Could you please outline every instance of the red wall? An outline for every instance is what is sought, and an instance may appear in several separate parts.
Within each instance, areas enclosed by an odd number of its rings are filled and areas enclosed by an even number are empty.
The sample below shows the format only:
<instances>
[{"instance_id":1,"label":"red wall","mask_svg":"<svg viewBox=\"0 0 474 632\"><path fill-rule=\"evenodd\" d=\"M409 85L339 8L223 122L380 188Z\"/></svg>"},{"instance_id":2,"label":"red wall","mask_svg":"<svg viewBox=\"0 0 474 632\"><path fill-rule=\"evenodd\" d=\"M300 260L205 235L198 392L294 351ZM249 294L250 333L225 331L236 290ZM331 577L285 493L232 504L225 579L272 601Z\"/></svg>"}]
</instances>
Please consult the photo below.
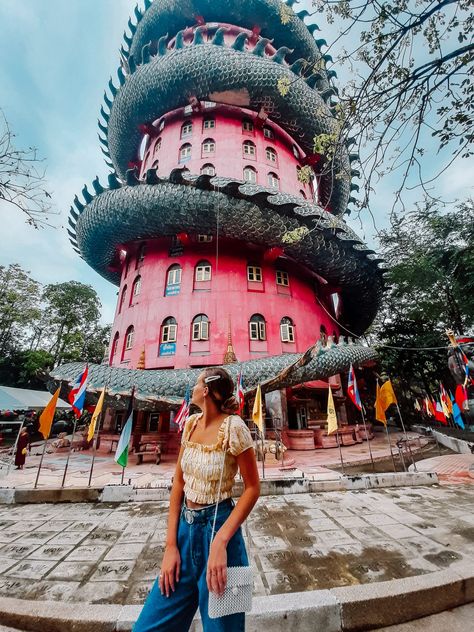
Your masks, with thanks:
<instances>
[{"instance_id":1,"label":"red wall","mask_svg":"<svg viewBox=\"0 0 474 632\"><path fill-rule=\"evenodd\" d=\"M303 352L319 338L320 325L324 325L328 334L338 329L316 300L315 279L303 268L284 258L270 264L263 261L263 252L240 243L220 241L218 267L216 271L215 243L199 244L194 241L185 247L182 256L169 257L170 240L165 238L147 242L145 259L136 268L136 245L128 246L130 261L128 274L123 273L118 299L127 284L126 296L121 312L116 314L112 331L112 341L118 331L119 343L111 364L135 369L144 347L146 368L181 367L221 364L226 350L230 317L233 345L239 361L288 352ZM176 355L163 357L158 356L161 322L171 315L178 321ZM205 313L210 321L210 342L194 343L191 355L191 321L199 313ZM266 320L267 342L252 343L253 352L250 348L248 321L255 312L261 314ZM177 262L182 268L181 292L175 296L164 296L168 268ZM212 278L210 283L201 285L206 289L196 289L194 279L194 266L204 258L212 264ZM295 344L283 343L280 338L280 320L284 316L291 317L295 326ZM247 261L262 265L263 284L255 284L256 291L250 290L247 278ZM134 328L134 343L132 350L123 354L125 332L131 324ZM285 270L289 273L289 290L276 285L276 269ZM141 291L130 306L131 288L138 273L141 277ZM323 292L327 296L334 290L326 286Z\"/></svg>"}]
</instances>

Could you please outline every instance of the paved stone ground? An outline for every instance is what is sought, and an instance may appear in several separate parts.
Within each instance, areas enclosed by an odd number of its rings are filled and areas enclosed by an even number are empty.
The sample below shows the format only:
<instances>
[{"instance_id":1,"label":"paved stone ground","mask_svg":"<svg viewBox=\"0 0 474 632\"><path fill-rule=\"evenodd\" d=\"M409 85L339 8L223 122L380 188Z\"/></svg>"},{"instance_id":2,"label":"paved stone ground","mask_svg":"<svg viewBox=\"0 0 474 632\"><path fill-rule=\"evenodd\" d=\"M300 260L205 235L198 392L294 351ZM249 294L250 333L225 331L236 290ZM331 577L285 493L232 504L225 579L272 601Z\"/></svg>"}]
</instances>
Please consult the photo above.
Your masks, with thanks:
<instances>
[{"instance_id":1,"label":"paved stone ground","mask_svg":"<svg viewBox=\"0 0 474 632\"><path fill-rule=\"evenodd\" d=\"M439 614L426 617L402 624L383 628L379 628L379 632L470 632L474 626L474 603L443 612Z\"/></svg>"},{"instance_id":2,"label":"paved stone ground","mask_svg":"<svg viewBox=\"0 0 474 632\"><path fill-rule=\"evenodd\" d=\"M285 461L293 463L293 470L281 470L278 463L265 465L265 477L270 478L284 478L304 475L309 478L322 478L326 475L333 474L329 468L340 467L339 449L334 448L309 451L298 451L288 450L285 454ZM124 477L136 487L144 487L155 484L159 481L166 482L171 480L176 464L176 455L165 454L161 463L157 465L149 461L137 466L132 454ZM103 447L96 457L92 484L97 487L120 482L122 470L113 460L113 455L108 452L108 444L103 441ZM34 484L41 453L40 447L35 447L27 458L24 471L12 470L9 476L1 479L1 487L31 488ZM91 451L71 453L65 487L85 487L88 483L92 455ZM67 453L45 455L38 486L43 487L59 487L62 481ZM346 446L342 448L344 462L346 466L364 463L370 463L363 471L372 472L367 442L351 446ZM381 433L376 433L371 445L373 456L376 460L389 458L389 448L386 436ZM391 439L393 446L403 435L397 432L392 432ZM381 472L393 470L391 461L377 470ZM410 436L419 436L414 433L409 433ZM423 445L427 441L422 439ZM261 472L261 462L259 466Z\"/></svg>"},{"instance_id":3,"label":"paved stone ground","mask_svg":"<svg viewBox=\"0 0 474 632\"><path fill-rule=\"evenodd\" d=\"M441 483L447 482L450 484L464 484L474 482L474 454L449 454L451 455L438 456L426 459L416 464L418 471L431 472L436 472ZM413 466L410 466L409 470L413 470Z\"/></svg>"},{"instance_id":4,"label":"paved stone ground","mask_svg":"<svg viewBox=\"0 0 474 632\"><path fill-rule=\"evenodd\" d=\"M333 492L261 497L249 521L252 544L256 595L276 594L373 582L424 574L447 568L456 560L474 560L474 485L464 486L384 489L359 492ZM141 604L159 570L165 537L167 504L163 502L144 502L105 506L100 504L71 504L0 506L0 595L27 599L98 603Z\"/></svg>"}]
</instances>

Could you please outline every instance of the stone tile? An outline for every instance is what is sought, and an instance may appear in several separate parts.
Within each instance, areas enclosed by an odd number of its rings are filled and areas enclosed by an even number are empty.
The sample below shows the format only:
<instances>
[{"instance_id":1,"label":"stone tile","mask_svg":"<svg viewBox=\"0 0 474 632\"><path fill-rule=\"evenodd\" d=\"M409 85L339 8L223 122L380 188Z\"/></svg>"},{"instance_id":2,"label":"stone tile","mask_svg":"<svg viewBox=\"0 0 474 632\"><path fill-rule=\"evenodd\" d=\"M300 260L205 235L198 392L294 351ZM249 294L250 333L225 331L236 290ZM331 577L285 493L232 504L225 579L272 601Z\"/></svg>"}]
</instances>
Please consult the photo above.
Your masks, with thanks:
<instances>
[{"instance_id":1,"label":"stone tile","mask_svg":"<svg viewBox=\"0 0 474 632\"><path fill-rule=\"evenodd\" d=\"M316 532L320 531L338 529L338 524L334 521L328 518L317 518L309 521L308 525L312 530Z\"/></svg>"},{"instance_id":2,"label":"stone tile","mask_svg":"<svg viewBox=\"0 0 474 632\"><path fill-rule=\"evenodd\" d=\"M152 535L150 539L150 542L165 542L167 533L167 530L160 529L155 531Z\"/></svg>"},{"instance_id":3,"label":"stone tile","mask_svg":"<svg viewBox=\"0 0 474 632\"><path fill-rule=\"evenodd\" d=\"M63 561L53 568L47 576L48 580L73 580L81 582L90 574L91 574L95 566L93 562L73 562Z\"/></svg>"},{"instance_id":4,"label":"stone tile","mask_svg":"<svg viewBox=\"0 0 474 632\"><path fill-rule=\"evenodd\" d=\"M109 548L109 547L102 545L98 545L92 546L79 546L74 548L73 552L68 555L67 561L92 561L97 562L105 553Z\"/></svg>"},{"instance_id":5,"label":"stone tile","mask_svg":"<svg viewBox=\"0 0 474 632\"><path fill-rule=\"evenodd\" d=\"M252 541L253 545L257 550L260 549L264 550L273 549L280 549L285 548L286 544L283 538L279 537L269 536L252 536Z\"/></svg>"},{"instance_id":6,"label":"stone tile","mask_svg":"<svg viewBox=\"0 0 474 632\"><path fill-rule=\"evenodd\" d=\"M102 530L102 528L97 528L89 533L82 544L87 545L95 545L102 544L106 545L113 546L119 537L121 532L115 531Z\"/></svg>"},{"instance_id":7,"label":"stone tile","mask_svg":"<svg viewBox=\"0 0 474 632\"><path fill-rule=\"evenodd\" d=\"M50 541L56 534L56 532L48 531L32 531L28 533L22 534L21 540L16 541L17 544L21 542L21 544L33 544L40 545Z\"/></svg>"},{"instance_id":8,"label":"stone tile","mask_svg":"<svg viewBox=\"0 0 474 632\"><path fill-rule=\"evenodd\" d=\"M56 545L49 543L36 549L33 553L28 556L28 559L49 560L60 560L67 556L73 549L74 551L74 546Z\"/></svg>"},{"instance_id":9,"label":"stone tile","mask_svg":"<svg viewBox=\"0 0 474 632\"><path fill-rule=\"evenodd\" d=\"M286 534L286 538L290 544L290 546L294 546L304 548L311 548L314 544L317 538L317 534L309 531L305 532L298 530ZM321 533L327 533L326 531Z\"/></svg>"},{"instance_id":10,"label":"stone tile","mask_svg":"<svg viewBox=\"0 0 474 632\"><path fill-rule=\"evenodd\" d=\"M145 601L152 587L154 582L149 580L149 581L136 582L132 587L127 597L126 602L127 604L136 605L142 605Z\"/></svg>"},{"instance_id":11,"label":"stone tile","mask_svg":"<svg viewBox=\"0 0 474 632\"><path fill-rule=\"evenodd\" d=\"M351 536L363 542L372 543L378 542L389 539L389 537L387 534L380 531L377 528L365 526L367 527L361 528L348 530Z\"/></svg>"},{"instance_id":12,"label":"stone tile","mask_svg":"<svg viewBox=\"0 0 474 632\"><path fill-rule=\"evenodd\" d=\"M17 521L12 525L6 528L7 531L22 533L32 531L48 523L43 520L20 520L22 521Z\"/></svg>"},{"instance_id":13,"label":"stone tile","mask_svg":"<svg viewBox=\"0 0 474 632\"><path fill-rule=\"evenodd\" d=\"M79 588L73 596L67 601L80 602L95 603L99 604L102 603L106 604L111 603L123 603L123 600L127 591L126 586L122 583L110 580L110 581L89 582Z\"/></svg>"},{"instance_id":14,"label":"stone tile","mask_svg":"<svg viewBox=\"0 0 474 632\"><path fill-rule=\"evenodd\" d=\"M373 514L365 514L362 516L365 521L370 524L375 526L384 525L398 524L398 520L392 516L381 513L375 513Z\"/></svg>"},{"instance_id":15,"label":"stone tile","mask_svg":"<svg viewBox=\"0 0 474 632\"><path fill-rule=\"evenodd\" d=\"M92 582L126 581L130 576L134 566L134 562L124 561L106 561L99 564L96 571L89 580Z\"/></svg>"},{"instance_id":16,"label":"stone tile","mask_svg":"<svg viewBox=\"0 0 474 632\"><path fill-rule=\"evenodd\" d=\"M105 557L103 561L116 560L134 560L139 557L141 553L145 546L145 543L135 543L131 544L127 543L122 543L112 547Z\"/></svg>"},{"instance_id":17,"label":"stone tile","mask_svg":"<svg viewBox=\"0 0 474 632\"><path fill-rule=\"evenodd\" d=\"M79 521L77 522L73 522L65 531L73 531L90 532L98 526L98 521Z\"/></svg>"},{"instance_id":18,"label":"stone tile","mask_svg":"<svg viewBox=\"0 0 474 632\"><path fill-rule=\"evenodd\" d=\"M271 572L265 573L264 578L268 586L268 590L269 594L277 594L295 592L299 592L313 589L314 581L308 573L300 573L296 574L290 573L285 573L278 571Z\"/></svg>"},{"instance_id":19,"label":"stone tile","mask_svg":"<svg viewBox=\"0 0 474 632\"><path fill-rule=\"evenodd\" d=\"M145 580L150 581L156 579L159 574L161 566L162 556L158 558L154 558L152 557L139 560L134 570L134 577L141 580Z\"/></svg>"},{"instance_id":20,"label":"stone tile","mask_svg":"<svg viewBox=\"0 0 474 632\"><path fill-rule=\"evenodd\" d=\"M28 591L31 587L31 580L8 578L2 577L4 578L0 578L0 594L7 597L18 598L24 598Z\"/></svg>"},{"instance_id":21,"label":"stone tile","mask_svg":"<svg viewBox=\"0 0 474 632\"><path fill-rule=\"evenodd\" d=\"M51 531L58 532L62 531L67 528L72 524L72 521L60 520L53 520L46 522L35 530L37 531Z\"/></svg>"},{"instance_id":22,"label":"stone tile","mask_svg":"<svg viewBox=\"0 0 474 632\"><path fill-rule=\"evenodd\" d=\"M353 512L345 508L339 507L341 508L332 508L324 509L325 513L331 518L350 517L354 516Z\"/></svg>"},{"instance_id":23,"label":"stone tile","mask_svg":"<svg viewBox=\"0 0 474 632\"><path fill-rule=\"evenodd\" d=\"M0 531L0 545L4 544L8 544L14 542L18 540L23 536L25 535L25 534L17 532L7 531L2 531L4 530Z\"/></svg>"},{"instance_id":24,"label":"stone tile","mask_svg":"<svg viewBox=\"0 0 474 632\"><path fill-rule=\"evenodd\" d=\"M415 537L418 535L418 532L411 528L404 525L398 524L388 524L386 525L379 525L378 528L389 536L395 539Z\"/></svg>"},{"instance_id":25,"label":"stone tile","mask_svg":"<svg viewBox=\"0 0 474 632\"><path fill-rule=\"evenodd\" d=\"M18 560L13 558L8 559L6 558L0 558L0 574L12 567L14 565L18 563Z\"/></svg>"},{"instance_id":26,"label":"stone tile","mask_svg":"<svg viewBox=\"0 0 474 632\"><path fill-rule=\"evenodd\" d=\"M55 565L56 561L30 560L23 560L4 574L9 577L14 577L23 579L36 580L42 579Z\"/></svg>"},{"instance_id":27,"label":"stone tile","mask_svg":"<svg viewBox=\"0 0 474 632\"><path fill-rule=\"evenodd\" d=\"M72 599L76 593L79 586L79 582L70 581L65 582L41 581L35 583L26 596L28 599L36 601L67 601Z\"/></svg>"},{"instance_id":28,"label":"stone tile","mask_svg":"<svg viewBox=\"0 0 474 632\"><path fill-rule=\"evenodd\" d=\"M148 541L152 534L152 530L137 530L135 531L126 531L118 538L117 543L123 543L121 542L132 543L138 543L142 542L144 543Z\"/></svg>"},{"instance_id":29,"label":"stone tile","mask_svg":"<svg viewBox=\"0 0 474 632\"><path fill-rule=\"evenodd\" d=\"M258 558L264 572L269 572L281 569L283 567L291 567L292 562L294 562L294 557L292 552L287 549L280 549L282 550L262 551L258 551Z\"/></svg>"},{"instance_id":30,"label":"stone tile","mask_svg":"<svg viewBox=\"0 0 474 632\"><path fill-rule=\"evenodd\" d=\"M0 518L0 530L2 530L16 524L15 521L7 520L9 519L4 519Z\"/></svg>"},{"instance_id":31,"label":"stone tile","mask_svg":"<svg viewBox=\"0 0 474 632\"><path fill-rule=\"evenodd\" d=\"M335 524L335 528L338 528L339 525L346 529L354 529L363 528L368 526L367 522L361 518L356 516L343 516L341 517L337 517L336 520L338 524Z\"/></svg>"},{"instance_id":32,"label":"stone tile","mask_svg":"<svg viewBox=\"0 0 474 632\"><path fill-rule=\"evenodd\" d=\"M343 530L333 530L331 531L325 531L320 534L316 534L315 539L315 546L322 545L330 546L340 544L351 544L355 542L354 538Z\"/></svg>"},{"instance_id":33,"label":"stone tile","mask_svg":"<svg viewBox=\"0 0 474 632\"><path fill-rule=\"evenodd\" d=\"M22 559L28 556L32 553L38 548L39 544L22 544L21 541L18 543L14 543L6 545L0 548L0 556L5 558L9 558Z\"/></svg>"},{"instance_id":34,"label":"stone tile","mask_svg":"<svg viewBox=\"0 0 474 632\"><path fill-rule=\"evenodd\" d=\"M64 545L72 545L76 546L83 540L87 537L88 533L87 532L73 531L63 531L55 534L48 540L48 544L53 545L61 544Z\"/></svg>"}]
</instances>

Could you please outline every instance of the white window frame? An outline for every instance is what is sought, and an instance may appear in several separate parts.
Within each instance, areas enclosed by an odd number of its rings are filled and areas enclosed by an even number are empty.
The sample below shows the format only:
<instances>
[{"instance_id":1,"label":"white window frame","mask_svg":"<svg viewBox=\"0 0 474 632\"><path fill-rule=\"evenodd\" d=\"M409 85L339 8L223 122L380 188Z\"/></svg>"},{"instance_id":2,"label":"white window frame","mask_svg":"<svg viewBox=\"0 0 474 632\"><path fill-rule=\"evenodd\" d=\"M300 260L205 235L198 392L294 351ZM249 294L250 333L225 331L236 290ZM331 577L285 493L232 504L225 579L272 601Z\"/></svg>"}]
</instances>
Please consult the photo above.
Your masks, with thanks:
<instances>
[{"instance_id":1,"label":"white window frame","mask_svg":"<svg viewBox=\"0 0 474 632\"><path fill-rule=\"evenodd\" d=\"M171 285L180 285L181 283L182 273L182 269L183 268L179 267L177 268L173 268L168 270L167 277L167 287Z\"/></svg>"},{"instance_id":2,"label":"white window frame","mask_svg":"<svg viewBox=\"0 0 474 632\"><path fill-rule=\"evenodd\" d=\"M289 287L289 277L288 272L281 270L276 270L276 284L281 286L288 287Z\"/></svg>"},{"instance_id":3,"label":"white window frame","mask_svg":"<svg viewBox=\"0 0 474 632\"><path fill-rule=\"evenodd\" d=\"M192 326L192 341L205 341L209 340L209 320L201 320L196 322L193 321Z\"/></svg>"},{"instance_id":4,"label":"white window frame","mask_svg":"<svg viewBox=\"0 0 474 632\"><path fill-rule=\"evenodd\" d=\"M184 123L183 124L181 128L181 134L180 138L184 138L192 136L193 129L193 125L192 121L188 121Z\"/></svg>"},{"instance_id":5,"label":"white window frame","mask_svg":"<svg viewBox=\"0 0 474 632\"><path fill-rule=\"evenodd\" d=\"M195 276L195 281L198 282L210 281L212 274L212 268L210 264L201 264L196 267Z\"/></svg>"},{"instance_id":6,"label":"white window frame","mask_svg":"<svg viewBox=\"0 0 474 632\"><path fill-rule=\"evenodd\" d=\"M202 144L202 153L205 154L214 154L216 149L216 143L214 139L206 139Z\"/></svg>"},{"instance_id":7,"label":"white window frame","mask_svg":"<svg viewBox=\"0 0 474 632\"><path fill-rule=\"evenodd\" d=\"M141 285L142 281L141 276L140 276L136 278L134 283L133 286L133 296L138 296L140 293L141 289Z\"/></svg>"},{"instance_id":8,"label":"white window frame","mask_svg":"<svg viewBox=\"0 0 474 632\"><path fill-rule=\"evenodd\" d=\"M162 119L159 124L158 127L159 132L160 132L164 129L165 125L165 121L166 120Z\"/></svg>"},{"instance_id":9,"label":"white window frame","mask_svg":"<svg viewBox=\"0 0 474 632\"><path fill-rule=\"evenodd\" d=\"M134 330L133 328L127 332L126 337L125 346L125 350L130 350L133 346Z\"/></svg>"},{"instance_id":10,"label":"white window frame","mask_svg":"<svg viewBox=\"0 0 474 632\"><path fill-rule=\"evenodd\" d=\"M279 189L280 187L280 180L278 176L276 174L272 173L268 173L267 176L267 182L268 186L275 189Z\"/></svg>"},{"instance_id":11,"label":"white window frame","mask_svg":"<svg viewBox=\"0 0 474 632\"><path fill-rule=\"evenodd\" d=\"M257 173L255 169L249 166L246 166L243 170L243 176L244 181L248 183L255 184L257 183ZM247 172L252 174L252 176L250 179L246 177Z\"/></svg>"},{"instance_id":12,"label":"white window frame","mask_svg":"<svg viewBox=\"0 0 474 632\"><path fill-rule=\"evenodd\" d=\"M187 161L191 158L192 154L192 145L188 143L186 144L180 148L179 155L179 162L182 163Z\"/></svg>"},{"instance_id":13,"label":"white window frame","mask_svg":"<svg viewBox=\"0 0 474 632\"><path fill-rule=\"evenodd\" d=\"M265 148L265 153L267 161L271 163L276 165L278 162L277 157L277 153L273 148L269 147Z\"/></svg>"},{"instance_id":14,"label":"white window frame","mask_svg":"<svg viewBox=\"0 0 474 632\"><path fill-rule=\"evenodd\" d=\"M247 278L249 282L257 282L261 283L263 280L262 269L260 266L248 265L247 268Z\"/></svg>"},{"instance_id":15,"label":"white window frame","mask_svg":"<svg viewBox=\"0 0 474 632\"><path fill-rule=\"evenodd\" d=\"M216 105L216 103L211 101L204 101L204 107L205 109L214 108Z\"/></svg>"},{"instance_id":16,"label":"white window frame","mask_svg":"<svg viewBox=\"0 0 474 632\"><path fill-rule=\"evenodd\" d=\"M212 242L214 236L210 235L198 234L197 239L198 242L201 243L207 243Z\"/></svg>"},{"instance_id":17,"label":"white window frame","mask_svg":"<svg viewBox=\"0 0 474 632\"><path fill-rule=\"evenodd\" d=\"M162 345L164 343L177 342L177 324L162 325L161 341Z\"/></svg>"},{"instance_id":18,"label":"white window frame","mask_svg":"<svg viewBox=\"0 0 474 632\"><path fill-rule=\"evenodd\" d=\"M206 175L215 176L216 173L214 165L210 164L212 163L208 163L204 165L203 165L200 171L201 175ZM210 169L212 168L212 173L210 173Z\"/></svg>"},{"instance_id":19,"label":"white window frame","mask_svg":"<svg viewBox=\"0 0 474 632\"><path fill-rule=\"evenodd\" d=\"M193 108L192 110L192 105L188 105L184 107L184 114L187 115L192 114Z\"/></svg>"},{"instance_id":20,"label":"white window frame","mask_svg":"<svg viewBox=\"0 0 474 632\"><path fill-rule=\"evenodd\" d=\"M266 325L265 321L249 321L249 330L250 340L255 341L266 341Z\"/></svg>"},{"instance_id":21,"label":"white window frame","mask_svg":"<svg viewBox=\"0 0 474 632\"><path fill-rule=\"evenodd\" d=\"M242 132L253 132L254 130L254 126L253 122L249 119L243 119L242 122Z\"/></svg>"},{"instance_id":22,"label":"white window frame","mask_svg":"<svg viewBox=\"0 0 474 632\"><path fill-rule=\"evenodd\" d=\"M208 118L203 120L203 125L202 129L204 130L211 129L215 129L216 125L216 122L214 118Z\"/></svg>"},{"instance_id":23,"label":"white window frame","mask_svg":"<svg viewBox=\"0 0 474 632\"><path fill-rule=\"evenodd\" d=\"M280 331L281 341L284 342L290 343L294 343L295 339L294 332L294 325L287 323L281 323L280 326Z\"/></svg>"},{"instance_id":24,"label":"white window frame","mask_svg":"<svg viewBox=\"0 0 474 632\"><path fill-rule=\"evenodd\" d=\"M112 353L111 355L113 359L116 356L119 344L120 336L118 335L119 336L115 336L113 341L112 348Z\"/></svg>"},{"instance_id":25,"label":"white window frame","mask_svg":"<svg viewBox=\"0 0 474 632\"><path fill-rule=\"evenodd\" d=\"M242 145L243 155L244 156L251 156L255 157L256 155L256 148L255 144L251 141L244 141Z\"/></svg>"},{"instance_id":26,"label":"white window frame","mask_svg":"<svg viewBox=\"0 0 474 632\"><path fill-rule=\"evenodd\" d=\"M263 133L264 137L270 140L273 140L275 137L275 135L273 131L270 127L266 126L264 126L263 129Z\"/></svg>"}]
</instances>

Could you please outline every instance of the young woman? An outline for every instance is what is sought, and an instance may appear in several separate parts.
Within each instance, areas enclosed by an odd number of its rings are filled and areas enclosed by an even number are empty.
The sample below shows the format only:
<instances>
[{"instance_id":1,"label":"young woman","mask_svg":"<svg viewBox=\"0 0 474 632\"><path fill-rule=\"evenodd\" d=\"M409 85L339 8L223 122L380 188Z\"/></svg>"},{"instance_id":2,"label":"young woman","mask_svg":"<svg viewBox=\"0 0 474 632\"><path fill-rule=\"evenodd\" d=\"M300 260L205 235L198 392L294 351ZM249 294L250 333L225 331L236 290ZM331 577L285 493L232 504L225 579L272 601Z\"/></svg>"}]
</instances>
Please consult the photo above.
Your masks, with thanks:
<instances>
[{"instance_id":1,"label":"young woman","mask_svg":"<svg viewBox=\"0 0 474 632\"><path fill-rule=\"evenodd\" d=\"M195 612L199 606L204 632L239 632L245 629L245 614L240 613L214 619L208 617L208 604L209 590L222 595L225 589L227 566L245 566L249 563L240 527L251 511L259 496L260 488L252 437L243 420L233 413L238 409L238 403L233 395L234 385L231 376L223 368L208 368L201 373L193 390L192 401L202 412L189 418L185 426L171 493L166 544L160 574L149 595L133 631L138 632L186 632L190 628ZM231 497L232 488L238 468L244 481L244 491L236 505ZM219 497L214 540L211 544L212 525ZM223 463L224 467L220 491L219 486Z\"/></svg>"}]
</instances>

